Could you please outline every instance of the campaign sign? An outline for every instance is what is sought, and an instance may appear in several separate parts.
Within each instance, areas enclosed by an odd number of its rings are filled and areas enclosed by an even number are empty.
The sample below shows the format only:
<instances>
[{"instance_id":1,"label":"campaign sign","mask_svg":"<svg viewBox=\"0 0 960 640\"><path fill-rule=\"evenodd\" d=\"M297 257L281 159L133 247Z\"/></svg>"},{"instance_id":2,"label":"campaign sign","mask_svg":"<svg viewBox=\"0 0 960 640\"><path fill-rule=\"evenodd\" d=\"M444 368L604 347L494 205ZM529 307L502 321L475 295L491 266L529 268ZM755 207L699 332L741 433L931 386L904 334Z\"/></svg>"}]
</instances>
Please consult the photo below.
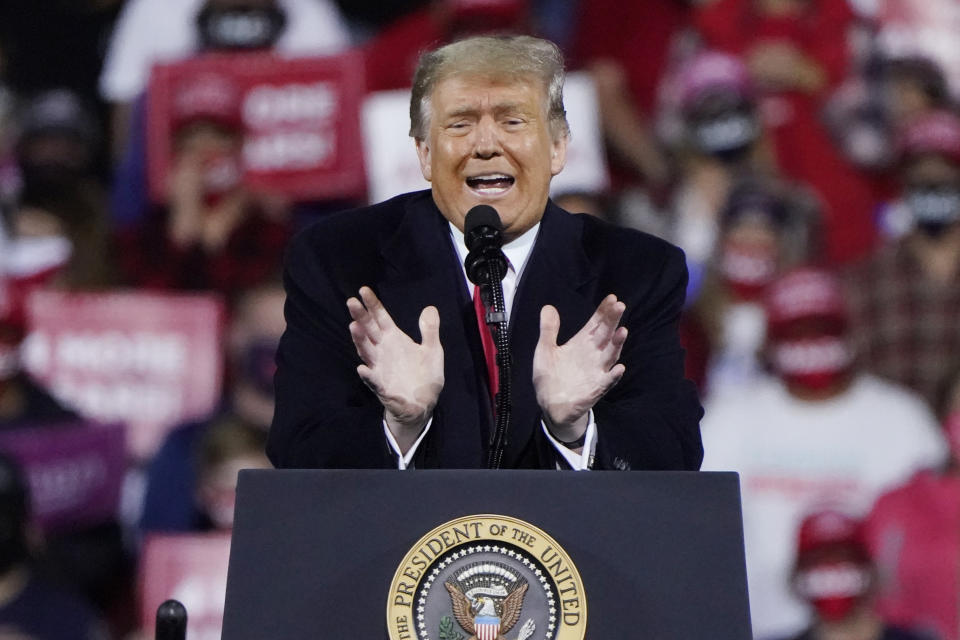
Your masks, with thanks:
<instances>
[{"instance_id":1,"label":"campaign sign","mask_svg":"<svg viewBox=\"0 0 960 640\"><path fill-rule=\"evenodd\" d=\"M146 541L142 556L140 572L141 598L140 614L142 627L149 630L154 628L156 611L165 600L174 599L182 603L187 610L187 637L191 640L220 640L223 620L230 546L230 534L213 533L209 534L175 534L150 536Z\"/></svg>"},{"instance_id":2,"label":"campaign sign","mask_svg":"<svg viewBox=\"0 0 960 640\"><path fill-rule=\"evenodd\" d=\"M148 172L150 192L154 201L162 202L173 159L175 129L186 121L207 120L236 127L242 136L241 180L251 189L280 194L296 200L360 197L366 190L358 110L365 90L363 61L360 53L350 52L336 57L289 59L267 53L213 54L153 67L148 94L147 119Z\"/></svg>"},{"instance_id":3,"label":"campaign sign","mask_svg":"<svg viewBox=\"0 0 960 640\"><path fill-rule=\"evenodd\" d=\"M135 458L146 459L156 450L166 433L176 424L210 415L219 401L222 382L222 303L216 295L160 294L133 292L95 293L71 293L37 290L27 300L28 335L22 349L24 368L59 400L85 416L102 422L124 422L128 428L128 450Z\"/></svg>"},{"instance_id":4,"label":"campaign sign","mask_svg":"<svg viewBox=\"0 0 960 640\"><path fill-rule=\"evenodd\" d=\"M100 523L113 518L117 512L126 467L125 428L120 424L108 425L76 422L72 423L37 426L0 432L0 449L18 462L22 468L29 486L32 516L45 532L57 532Z\"/></svg>"},{"instance_id":5,"label":"campaign sign","mask_svg":"<svg viewBox=\"0 0 960 640\"><path fill-rule=\"evenodd\" d=\"M371 93L363 104L363 128L365 163L368 179L368 193L370 201L378 202L406 192L429 188L429 184L422 176L413 141L408 135L410 125L409 112L410 93L407 89ZM551 181L551 194L575 191L602 191L609 185L595 90L592 80L587 73L572 73L567 75L564 90L564 101L571 132L564 170Z\"/></svg>"}]
</instances>

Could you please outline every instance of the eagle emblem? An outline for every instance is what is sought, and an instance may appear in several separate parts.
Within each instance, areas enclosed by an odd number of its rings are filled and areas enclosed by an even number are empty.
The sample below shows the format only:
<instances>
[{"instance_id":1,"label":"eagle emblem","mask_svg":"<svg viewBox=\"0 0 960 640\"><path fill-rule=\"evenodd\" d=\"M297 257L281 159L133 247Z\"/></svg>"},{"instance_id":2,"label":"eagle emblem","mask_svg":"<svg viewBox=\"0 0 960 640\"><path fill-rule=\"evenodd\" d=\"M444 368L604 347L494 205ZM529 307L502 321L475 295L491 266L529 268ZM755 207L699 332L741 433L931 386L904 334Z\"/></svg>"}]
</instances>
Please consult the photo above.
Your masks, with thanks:
<instances>
[{"instance_id":1,"label":"eagle emblem","mask_svg":"<svg viewBox=\"0 0 960 640\"><path fill-rule=\"evenodd\" d=\"M525 579L507 565L494 562L478 562L467 566L458 571L452 579L444 583L445 589L449 592L454 616L459 624L469 636L469 640L506 640L505 636L516 624L520 617L524 598L529 585ZM527 630L525 624L520 637L528 637L533 630Z\"/></svg>"}]
</instances>

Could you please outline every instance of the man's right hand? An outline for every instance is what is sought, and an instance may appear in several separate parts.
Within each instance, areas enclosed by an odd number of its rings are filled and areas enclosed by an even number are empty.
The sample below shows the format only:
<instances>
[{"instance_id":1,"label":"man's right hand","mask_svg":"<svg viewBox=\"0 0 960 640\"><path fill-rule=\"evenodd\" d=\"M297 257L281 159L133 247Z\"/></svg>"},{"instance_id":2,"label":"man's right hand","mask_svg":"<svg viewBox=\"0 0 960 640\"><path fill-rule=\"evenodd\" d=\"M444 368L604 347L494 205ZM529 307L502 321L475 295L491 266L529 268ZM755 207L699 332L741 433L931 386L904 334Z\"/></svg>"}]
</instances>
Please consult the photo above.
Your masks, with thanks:
<instances>
[{"instance_id":1,"label":"man's right hand","mask_svg":"<svg viewBox=\"0 0 960 640\"><path fill-rule=\"evenodd\" d=\"M430 418L444 384L444 356L439 337L439 315L436 307L428 306L422 312L418 321L423 343L418 344L398 328L381 302L369 287L362 287L359 292L360 299L353 297L347 300L347 307L353 321L348 327L358 354L363 363L357 367L357 372L363 381L376 393L385 411L385 420L403 454L410 448Z\"/></svg>"}]
</instances>

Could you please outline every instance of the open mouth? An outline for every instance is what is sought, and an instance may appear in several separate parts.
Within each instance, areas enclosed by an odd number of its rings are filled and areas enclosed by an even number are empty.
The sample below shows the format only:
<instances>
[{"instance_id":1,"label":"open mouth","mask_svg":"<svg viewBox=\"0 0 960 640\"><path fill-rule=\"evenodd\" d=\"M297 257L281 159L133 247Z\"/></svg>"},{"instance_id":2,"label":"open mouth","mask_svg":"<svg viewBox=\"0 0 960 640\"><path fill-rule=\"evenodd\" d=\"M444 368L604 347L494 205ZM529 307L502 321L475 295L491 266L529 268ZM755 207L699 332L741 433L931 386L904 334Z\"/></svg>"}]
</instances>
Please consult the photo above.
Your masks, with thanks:
<instances>
[{"instance_id":1,"label":"open mouth","mask_svg":"<svg viewBox=\"0 0 960 640\"><path fill-rule=\"evenodd\" d=\"M487 174L479 176L469 177L466 179L466 183L469 188L477 194L488 195L497 195L506 192L515 182L514 178L505 174L495 173L497 174Z\"/></svg>"}]
</instances>

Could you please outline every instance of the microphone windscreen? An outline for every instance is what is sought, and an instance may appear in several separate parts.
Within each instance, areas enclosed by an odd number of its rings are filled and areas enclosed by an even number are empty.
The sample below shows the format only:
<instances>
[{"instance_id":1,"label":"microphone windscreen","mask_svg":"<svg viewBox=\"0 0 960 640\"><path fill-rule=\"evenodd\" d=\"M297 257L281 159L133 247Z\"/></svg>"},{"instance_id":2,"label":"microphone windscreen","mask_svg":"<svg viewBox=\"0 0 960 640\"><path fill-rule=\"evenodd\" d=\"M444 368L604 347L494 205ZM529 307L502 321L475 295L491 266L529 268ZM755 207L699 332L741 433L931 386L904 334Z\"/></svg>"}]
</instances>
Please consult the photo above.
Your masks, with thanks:
<instances>
[{"instance_id":1,"label":"microphone windscreen","mask_svg":"<svg viewBox=\"0 0 960 640\"><path fill-rule=\"evenodd\" d=\"M465 235L469 234L475 229L482 226L488 226L502 232L503 226L498 213L492 206L483 204L475 206L468 211L465 217L464 228Z\"/></svg>"},{"instance_id":2,"label":"microphone windscreen","mask_svg":"<svg viewBox=\"0 0 960 640\"><path fill-rule=\"evenodd\" d=\"M177 601L172 599L166 601L159 606L157 612L156 621L155 636L156 640L185 640L187 623L187 613L184 605Z\"/></svg>"}]
</instances>

